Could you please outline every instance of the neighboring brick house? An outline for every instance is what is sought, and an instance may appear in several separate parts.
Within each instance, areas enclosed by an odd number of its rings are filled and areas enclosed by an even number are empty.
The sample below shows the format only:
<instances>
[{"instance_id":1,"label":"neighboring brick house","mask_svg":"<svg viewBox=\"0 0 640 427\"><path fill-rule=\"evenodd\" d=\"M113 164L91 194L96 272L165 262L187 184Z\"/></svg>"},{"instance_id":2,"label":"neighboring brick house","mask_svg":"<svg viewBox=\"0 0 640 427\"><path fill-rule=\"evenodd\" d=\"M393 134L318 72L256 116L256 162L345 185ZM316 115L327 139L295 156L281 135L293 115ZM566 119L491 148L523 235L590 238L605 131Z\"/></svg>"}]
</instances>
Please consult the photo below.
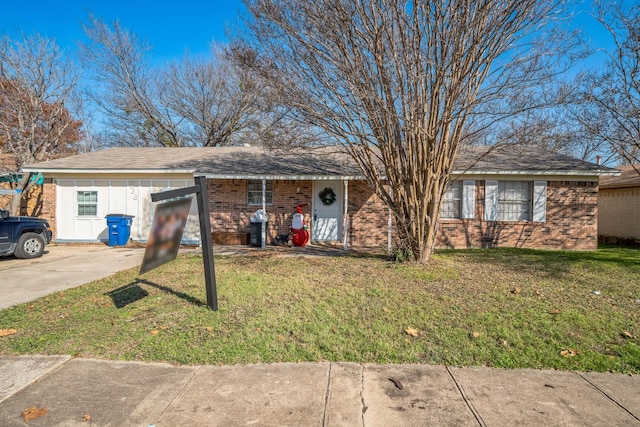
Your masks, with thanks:
<instances>
[{"instance_id":1,"label":"neighboring brick house","mask_svg":"<svg viewBox=\"0 0 640 427\"><path fill-rule=\"evenodd\" d=\"M621 172L620 176L602 177L600 185L598 207L599 212L598 223L598 231L600 239L605 242L616 242L640 245L640 165L620 167Z\"/></svg>"},{"instance_id":2,"label":"neighboring brick house","mask_svg":"<svg viewBox=\"0 0 640 427\"><path fill-rule=\"evenodd\" d=\"M193 185L193 175L208 177L210 214L213 234L220 241L245 243L252 214L264 205L269 216L266 233L268 243L279 234L286 234L296 205L309 203L306 216L313 242L339 242L349 246L389 246L395 235L388 209L368 187L354 163L338 147L284 154L255 147L222 147L218 148L118 148L55 160L25 167L24 171L40 171L45 175L43 214L51 223L57 241L101 241L107 240L105 214L123 213L135 216L132 232L133 240L146 241L153 213L149 194L167 189ZM619 173L612 169L532 147L515 147L487 152L485 147L470 147L462 153L456 163L450 186L445 196L438 228L438 246L455 248L504 246L538 248L594 249L597 245L597 205L599 176ZM199 238L195 205L193 206L183 242L197 242ZM334 203L322 203L321 193L335 195Z\"/></svg>"}]
</instances>

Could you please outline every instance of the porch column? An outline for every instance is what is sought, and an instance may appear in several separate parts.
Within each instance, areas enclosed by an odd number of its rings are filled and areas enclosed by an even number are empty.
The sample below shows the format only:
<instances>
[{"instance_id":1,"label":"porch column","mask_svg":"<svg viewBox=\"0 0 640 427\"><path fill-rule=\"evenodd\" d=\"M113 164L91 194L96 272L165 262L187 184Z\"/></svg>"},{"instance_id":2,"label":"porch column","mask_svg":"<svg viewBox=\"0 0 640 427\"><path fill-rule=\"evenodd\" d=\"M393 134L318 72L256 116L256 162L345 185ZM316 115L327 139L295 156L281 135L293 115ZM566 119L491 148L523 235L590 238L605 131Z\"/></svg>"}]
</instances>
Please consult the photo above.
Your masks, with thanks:
<instances>
[{"instance_id":1,"label":"porch column","mask_svg":"<svg viewBox=\"0 0 640 427\"><path fill-rule=\"evenodd\" d=\"M344 210L343 217L343 238L344 250L347 251L348 249L348 192L348 182L345 178L344 183L344 207L343 212Z\"/></svg>"},{"instance_id":2,"label":"porch column","mask_svg":"<svg viewBox=\"0 0 640 427\"><path fill-rule=\"evenodd\" d=\"M263 212L261 223L261 248L264 249L266 248L266 191L266 180L264 177L262 180L262 214Z\"/></svg>"}]
</instances>

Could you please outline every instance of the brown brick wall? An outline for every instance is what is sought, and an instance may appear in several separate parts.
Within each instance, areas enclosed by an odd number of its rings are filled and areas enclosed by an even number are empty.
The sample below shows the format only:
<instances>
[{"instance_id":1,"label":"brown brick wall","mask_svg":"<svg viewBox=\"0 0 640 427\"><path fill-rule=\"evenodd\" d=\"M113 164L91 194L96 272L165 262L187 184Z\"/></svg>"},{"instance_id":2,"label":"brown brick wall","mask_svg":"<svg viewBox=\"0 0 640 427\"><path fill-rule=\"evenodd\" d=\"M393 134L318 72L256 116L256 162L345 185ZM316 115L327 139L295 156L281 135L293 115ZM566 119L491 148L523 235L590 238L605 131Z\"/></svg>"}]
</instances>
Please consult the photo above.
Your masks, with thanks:
<instances>
[{"instance_id":1,"label":"brown brick wall","mask_svg":"<svg viewBox=\"0 0 640 427\"><path fill-rule=\"evenodd\" d=\"M511 247L561 249L582 249L589 250L597 248L597 205L598 191L596 182L551 181L547 183L546 223L524 222L502 222L484 221L484 181L476 181L476 200L475 219L465 220L441 220L437 232L438 246L452 248L495 247Z\"/></svg>"},{"instance_id":2,"label":"brown brick wall","mask_svg":"<svg viewBox=\"0 0 640 427\"><path fill-rule=\"evenodd\" d=\"M40 216L48 220L53 232L53 238L55 241L57 234L57 220L56 216L57 194L56 183L50 178L45 178L42 188L42 200Z\"/></svg>"},{"instance_id":3,"label":"brown brick wall","mask_svg":"<svg viewBox=\"0 0 640 427\"><path fill-rule=\"evenodd\" d=\"M484 222L484 181L476 181L476 199L475 220L441 220L437 231L438 247L460 248L487 247L511 247L565 249L597 249L597 182L550 181L547 187L547 218L545 223L521 222ZM348 216L349 222L348 244L355 246L387 247L388 235L388 209L363 181L350 181L348 186L349 198ZM228 181L212 180L209 184L209 200L213 231L249 233L249 218L260 206L247 206L247 180ZM276 235L288 233L294 205L312 202L312 181L280 181L274 182L274 204L266 207L270 217L267 242L271 241ZM310 224L308 209L305 220Z\"/></svg>"},{"instance_id":4,"label":"brown brick wall","mask_svg":"<svg viewBox=\"0 0 640 427\"><path fill-rule=\"evenodd\" d=\"M601 189L599 193L598 208L598 233L605 238L612 238L640 240L640 188L637 187L633 188Z\"/></svg>"},{"instance_id":5,"label":"brown brick wall","mask_svg":"<svg viewBox=\"0 0 640 427\"><path fill-rule=\"evenodd\" d=\"M388 240L388 209L384 203L374 193L364 181L350 181L348 187L348 197L349 201L348 214L349 223L348 242L351 245L357 246L378 247L382 246L386 248Z\"/></svg>"},{"instance_id":6,"label":"brown brick wall","mask_svg":"<svg viewBox=\"0 0 640 427\"><path fill-rule=\"evenodd\" d=\"M247 180L209 180L208 186L209 190L209 203L212 232L227 232L248 233L250 229L250 217L262 206L248 205L247 200ZM312 195L312 181L276 180L273 187L273 204L266 207L269 218L267 229L267 244L279 234L288 234L295 205L311 203ZM305 209L305 220L309 225L309 209Z\"/></svg>"}]
</instances>

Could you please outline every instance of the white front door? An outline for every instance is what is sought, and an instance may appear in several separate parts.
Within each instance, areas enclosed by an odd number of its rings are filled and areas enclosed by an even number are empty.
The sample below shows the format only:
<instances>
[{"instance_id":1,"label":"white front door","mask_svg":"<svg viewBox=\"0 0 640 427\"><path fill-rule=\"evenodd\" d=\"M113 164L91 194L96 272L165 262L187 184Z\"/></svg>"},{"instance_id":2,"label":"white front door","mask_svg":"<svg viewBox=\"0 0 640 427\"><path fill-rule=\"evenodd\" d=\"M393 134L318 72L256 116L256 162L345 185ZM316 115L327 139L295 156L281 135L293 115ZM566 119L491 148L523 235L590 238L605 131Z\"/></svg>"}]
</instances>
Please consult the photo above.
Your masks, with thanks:
<instances>
[{"instance_id":1,"label":"white front door","mask_svg":"<svg viewBox=\"0 0 640 427\"><path fill-rule=\"evenodd\" d=\"M342 181L315 181L314 186L313 210L312 223L312 240L320 242L333 241L337 241L341 240L342 234L342 204L343 200L342 191Z\"/></svg>"}]
</instances>

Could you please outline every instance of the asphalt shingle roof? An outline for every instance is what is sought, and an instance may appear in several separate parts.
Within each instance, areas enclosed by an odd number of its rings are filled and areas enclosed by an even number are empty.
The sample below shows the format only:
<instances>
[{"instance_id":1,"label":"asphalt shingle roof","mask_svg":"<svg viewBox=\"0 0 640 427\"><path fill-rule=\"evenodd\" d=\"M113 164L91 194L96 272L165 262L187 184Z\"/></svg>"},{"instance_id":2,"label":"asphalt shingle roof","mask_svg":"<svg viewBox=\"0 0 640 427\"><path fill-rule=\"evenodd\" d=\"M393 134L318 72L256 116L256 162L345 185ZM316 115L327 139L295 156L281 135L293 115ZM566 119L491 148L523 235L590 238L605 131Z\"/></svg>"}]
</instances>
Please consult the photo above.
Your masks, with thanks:
<instances>
[{"instance_id":1,"label":"asphalt shingle roof","mask_svg":"<svg viewBox=\"0 0 640 427\"><path fill-rule=\"evenodd\" d=\"M26 166L22 169L53 173L57 172L144 171L166 171L223 176L328 176L357 177L362 175L354 161L338 147L325 147L321 149L300 150L288 153L266 150L260 147L214 147L192 148L128 147L87 153ZM612 174L615 170L561 154L548 152L537 147L512 146L490 150L487 154L488 147L466 147L461 151L454 168L456 172L481 173L579 173L589 175Z\"/></svg>"},{"instance_id":2,"label":"asphalt shingle roof","mask_svg":"<svg viewBox=\"0 0 640 427\"><path fill-rule=\"evenodd\" d=\"M640 164L633 166L626 166L618 168L621 172L620 176L612 176L602 177L600 180L600 188L603 189L619 188L640 187L640 168Z\"/></svg>"}]
</instances>

